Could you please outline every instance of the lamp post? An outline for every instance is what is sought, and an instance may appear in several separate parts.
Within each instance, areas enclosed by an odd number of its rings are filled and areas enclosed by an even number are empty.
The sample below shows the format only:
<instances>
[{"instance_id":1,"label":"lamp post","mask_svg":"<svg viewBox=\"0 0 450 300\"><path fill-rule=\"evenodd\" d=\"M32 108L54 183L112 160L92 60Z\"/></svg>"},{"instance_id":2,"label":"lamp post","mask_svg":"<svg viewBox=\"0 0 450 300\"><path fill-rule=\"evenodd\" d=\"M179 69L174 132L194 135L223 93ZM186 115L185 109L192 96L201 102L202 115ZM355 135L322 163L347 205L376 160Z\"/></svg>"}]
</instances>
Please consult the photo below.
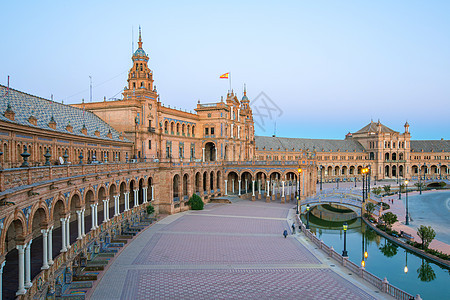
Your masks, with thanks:
<instances>
[{"instance_id":1,"label":"lamp post","mask_svg":"<svg viewBox=\"0 0 450 300\"><path fill-rule=\"evenodd\" d=\"M355 175L355 188L357 186L356 181L357 181L357 177ZM355 170L355 172L356 172L356 171Z\"/></svg>"},{"instance_id":2,"label":"lamp post","mask_svg":"<svg viewBox=\"0 0 450 300\"><path fill-rule=\"evenodd\" d=\"M346 248L346 232L348 228L348 226L347 222L344 222L343 226L344 236L344 249L342 253L343 258L344 257L348 257L348 254Z\"/></svg>"},{"instance_id":3,"label":"lamp post","mask_svg":"<svg viewBox=\"0 0 450 300\"><path fill-rule=\"evenodd\" d=\"M322 193L322 188L323 174L323 167L324 166L320 165L320 190Z\"/></svg>"},{"instance_id":4,"label":"lamp post","mask_svg":"<svg viewBox=\"0 0 450 300\"><path fill-rule=\"evenodd\" d=\"M297 214L299 214L299 209L301 197L300 198L301 188L300 176L302 172L302 170L299 166L298 168L298 187L297 204Z\"/></svg>"},{"instance_id":5,"label":"lamp post","mask_svg":"<svg viewBox=\"0 0 450 300\"><path fill-rule=\"evenodd\" d=\"M405 258L405 263L404 272L406 275L408 271L407 260L407 252L405 249L405 253L406 257Z\"/></svg>"},{"instance_id":6,"label":"lamp post","mask_svg":"<svg viewBox=\"0 0 450 300\"><path fill-rule=\"evenodd\" d=\"M405 224L408 225L409 225L409 216L408 199L408 180L405 180L406 196L406 219Z\"/></svg>"},{"instance_id":7,"label":"lamp post","mask_svg":"<svg viewBox=\"0 0 450 300\"><path fill-rule=\"evenodd\" d=\"M338 177L336 181L337 185L337 189L339 189L339 179Z\"/></svg>"},{"instance_id":8,"label":"lamp post","mask_svg":"<svg viewBox=\"0 0 450 300\"><path fill-rule=\"evenodd\" d=\"M310 206L308 203L306 207L307 213L307 222L306 229L309 229L309 214Z\"/></svg>"}]
</instances>

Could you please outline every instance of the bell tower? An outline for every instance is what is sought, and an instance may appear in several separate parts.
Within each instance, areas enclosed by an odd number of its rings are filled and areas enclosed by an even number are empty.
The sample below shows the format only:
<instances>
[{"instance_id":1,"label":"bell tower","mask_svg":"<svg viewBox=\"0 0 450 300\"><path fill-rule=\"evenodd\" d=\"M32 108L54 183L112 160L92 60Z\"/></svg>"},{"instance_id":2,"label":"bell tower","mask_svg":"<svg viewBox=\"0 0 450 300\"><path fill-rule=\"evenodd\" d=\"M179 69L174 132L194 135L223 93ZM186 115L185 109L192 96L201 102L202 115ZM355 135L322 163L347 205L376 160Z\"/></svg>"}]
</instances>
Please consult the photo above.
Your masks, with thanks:
<instances>
[{"instance_id":1,"label":"bell tower","mask_svg":"<svg viewBox=\"0 0 450 300\"><path fill-rule=\"evenodd\" d=\"M153 98L155 101L157 97L156 86L155 88L153 84L153 72L149 69L148 64L149 57L143 49L142 44L141 28L139 26L139 34L138 49L134 53L132 57L133 65L130 70L128 74L128 86L124 88L123 97L124 95L124 100L135 99L143 100L148 97Z\"/></svg>"}]
</instances>

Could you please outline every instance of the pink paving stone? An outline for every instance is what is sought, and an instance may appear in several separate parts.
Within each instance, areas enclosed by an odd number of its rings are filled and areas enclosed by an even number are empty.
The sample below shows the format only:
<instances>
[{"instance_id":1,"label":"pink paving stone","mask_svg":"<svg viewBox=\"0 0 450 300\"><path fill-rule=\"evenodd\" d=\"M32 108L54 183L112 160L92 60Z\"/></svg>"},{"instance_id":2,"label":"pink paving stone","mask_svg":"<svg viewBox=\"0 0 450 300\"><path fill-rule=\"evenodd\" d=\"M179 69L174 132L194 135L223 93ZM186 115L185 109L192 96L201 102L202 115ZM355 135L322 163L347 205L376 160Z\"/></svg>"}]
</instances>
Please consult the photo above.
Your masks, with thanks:
<instances>
[{"instance_id":1,"label":"pink paving stone","mask_svg":"<svg viewBox=\"0 0 450 300\"><path fill-rule=\"evenodd\" d=\"M133 264L153 265L188 264L228 264L235 263L243 264L299 263L320 263L307 249L296 240L292 238L285 239L281 234L275 237L267 236L260 237L256 236L240 236L189 234L184 234L156 233L149 241L134 261Z\"/></svg>"},{"instance_id":2,"label":"pink paving stone","mask_svg":"<svg viewBox=\"0 0 450 300\"><path fill-rule=\"evenodd\" d=\"M270 203L270 205L267 205L260 200L255 202L251 201L244 201L231 204L226 204L216 205L212 207L208 205L205 207L205 211L200 211L195 213L204 214L226 215L243 216L267 217L274 218L286 218L288 210L294 206L293 204L284 204ZM211 207L213 209L210 211Z\"/></svg>"},{"instance_id":3,"label":"pink paving stone","mask_svg":"<svg viewBox=\"0 0 450 300\"><path fill-rule=\"evenodd\" d=\"M258 234L262 233L267 234L281 234L286 227L286 230L289 226L286 221L249 218L220 217L212 216L187 215L175 221L170 224L160 231L185 232L199 232L222 233L237 233Z\"/></svg>"},{"instance_id":4,"label":"pink paving stone","mask_svg":"<svg viewBox=\"0 0 450 300\"><path fill-rule=\"evenodd\" d=\"M122 292L121 299L375 299L366 293L328 269L269 269L247 270L239 270L128 270L127 275L127 284Z\"/></svg>"}]
</instances>

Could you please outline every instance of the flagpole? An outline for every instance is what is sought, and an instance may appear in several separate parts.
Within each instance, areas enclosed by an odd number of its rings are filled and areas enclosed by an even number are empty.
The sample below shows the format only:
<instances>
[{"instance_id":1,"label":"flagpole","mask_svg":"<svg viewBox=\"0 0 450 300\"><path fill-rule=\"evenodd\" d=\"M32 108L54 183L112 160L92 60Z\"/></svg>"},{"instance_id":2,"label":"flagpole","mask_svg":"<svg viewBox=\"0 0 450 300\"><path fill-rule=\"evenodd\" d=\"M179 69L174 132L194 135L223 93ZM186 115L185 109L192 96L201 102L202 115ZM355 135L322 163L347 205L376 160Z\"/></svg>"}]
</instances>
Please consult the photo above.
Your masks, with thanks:
<instances>
[{"instance_id":1,"label":"flagpole","mask_svg":"<svg viewBox=\"0 0 450 300\"><path fill-rule=\"evenodd\" d=\"M229 76L230 90L230 94L232 90L231 85L231 72L229 72Z\"/></svg>"}]
</instances>

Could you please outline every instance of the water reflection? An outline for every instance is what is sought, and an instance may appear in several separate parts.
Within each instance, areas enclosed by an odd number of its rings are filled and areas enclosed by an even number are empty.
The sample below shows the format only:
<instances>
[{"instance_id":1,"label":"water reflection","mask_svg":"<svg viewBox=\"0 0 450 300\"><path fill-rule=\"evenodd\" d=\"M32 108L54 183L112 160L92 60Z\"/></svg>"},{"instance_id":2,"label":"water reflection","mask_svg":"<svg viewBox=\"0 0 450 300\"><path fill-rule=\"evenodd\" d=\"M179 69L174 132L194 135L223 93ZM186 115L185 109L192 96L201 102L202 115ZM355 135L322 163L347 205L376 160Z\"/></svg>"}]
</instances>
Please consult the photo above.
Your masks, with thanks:
<instances>
[{"instance_id":1,"label":"water reflection","mask_svg":"<svg viewBox=\"0 0 450 300\"><path fill-rule=\"evenodd\" d=\"M395 244L385 239L383 240L385 241L384 246L380 247L379 248L379 249L384 256L388 257L392 257L396 255L398 251L398 245Z\"/></svg>"},{"instance_id":2,"label":"water reflection","mask_svg":"<svg viewBox=\"0 0 450 300\"><path fill-rule=\"evenodd\" d=\"M418 256L414 253L407 251L399 246L379 235L359 219L356 219L351 221L347 221L349 225L347 232L347 248L349 259L360 266L363 262L366 270L382 279L386 277L390 283L407 292L413 295L419 294L424 299L447 299L450 292L449 276L450 274L449 270L444 268ZM311 231L315 233L326 245L331 246L339 253L342 253L344 243L342 222L335 222L331 223L315 218L311 214L310 219Z\"/></svg>"},{"instance_id":3,"label":"water reflection","mask_svg":"<svg viewBox=\"0 0 450 300\"><path fill-rule=\"evenodd\" d=\"M422 263L420 267L417 269L418 277L421 281L428 282L429 282L436 279L436 275L431 265L426 261L425 262L423 258L422 260Z\"/></svg>"}]
</instances>

